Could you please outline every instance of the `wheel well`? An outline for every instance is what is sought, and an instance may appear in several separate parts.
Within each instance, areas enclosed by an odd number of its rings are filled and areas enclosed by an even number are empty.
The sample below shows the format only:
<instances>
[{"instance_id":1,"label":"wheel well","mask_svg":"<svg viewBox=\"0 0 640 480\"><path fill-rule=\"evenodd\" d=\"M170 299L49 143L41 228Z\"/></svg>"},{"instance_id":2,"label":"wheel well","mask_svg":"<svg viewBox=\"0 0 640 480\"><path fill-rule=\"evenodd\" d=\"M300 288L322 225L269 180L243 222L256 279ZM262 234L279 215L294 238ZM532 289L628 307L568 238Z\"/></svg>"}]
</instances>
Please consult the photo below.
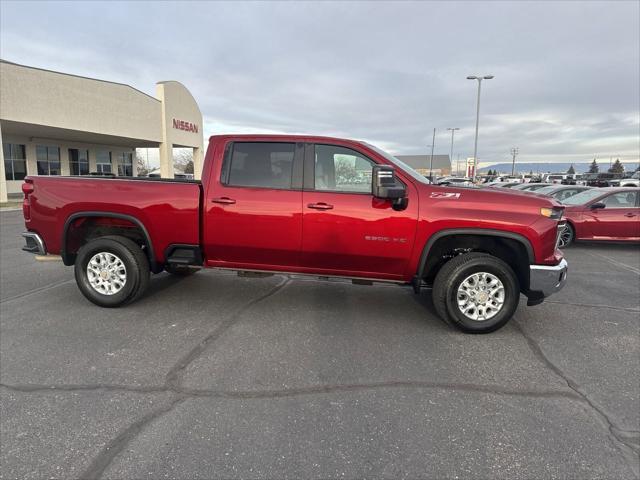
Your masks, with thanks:
<instances>
[{"instance_id":1,"label":"wheel well","mask_svg":"<svg viewBox=\"0 0 640 480\"><path fill-rule=\"evenodd\" d=\"M145 253L149 259L151 265L155 264L147 234L143 227L134 221L125 218L105 216L78 216L67 222L63 236L63 259L66 265L73 265L78 251L85 244L99 237L111 235L117 235L125 237L136 243Z\"/></svg>"},{"instance_id":2,"label":"wheel well","mask_svg":"<svg viewBox=\"0 0 640 480\"><path fill-rule=\"evenodd\" d=\"M515 239L496 236L465 234L452 234L437 239L430 248L423 271L423 280L429 284L433 284L435 277L444 264L456 256L473 251L486 253L501 259L513 269L517 277L522 291L526 291L529 286L529 267L530 263L528 250L523 243Z\"/></svg>"}]
</instances>

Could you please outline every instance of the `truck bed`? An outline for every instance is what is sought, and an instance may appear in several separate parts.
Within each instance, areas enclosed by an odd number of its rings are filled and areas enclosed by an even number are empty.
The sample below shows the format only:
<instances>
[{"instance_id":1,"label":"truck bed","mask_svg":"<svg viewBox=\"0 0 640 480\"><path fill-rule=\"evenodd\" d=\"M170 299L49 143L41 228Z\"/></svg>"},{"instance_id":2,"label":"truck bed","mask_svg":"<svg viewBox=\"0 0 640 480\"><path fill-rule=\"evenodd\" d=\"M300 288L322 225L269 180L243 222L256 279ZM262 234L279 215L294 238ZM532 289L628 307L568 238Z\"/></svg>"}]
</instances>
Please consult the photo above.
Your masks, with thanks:
<instances>
[{"instance_id":1,"label":"truck bed","mask_svg":"<svg viewBox=\"0 0 640 480\"><path fill-rule=\"evenodd\" d=\"M200 241L199 216L202 189L199 181L162 179L105 177L94 176L82 177L57 177L33 176L24 180L33 185L33 192L29 195L30 213L26 226L47 239L46 249L49 253L60 254L63 235L69 223L85 214L98 215L103 212L107 217L121 216L137 220L146 231L151 241L155 259L159 263L163 263L165 251L170 244L185 244L198 245Z\"/></svg>"}]
</instances>

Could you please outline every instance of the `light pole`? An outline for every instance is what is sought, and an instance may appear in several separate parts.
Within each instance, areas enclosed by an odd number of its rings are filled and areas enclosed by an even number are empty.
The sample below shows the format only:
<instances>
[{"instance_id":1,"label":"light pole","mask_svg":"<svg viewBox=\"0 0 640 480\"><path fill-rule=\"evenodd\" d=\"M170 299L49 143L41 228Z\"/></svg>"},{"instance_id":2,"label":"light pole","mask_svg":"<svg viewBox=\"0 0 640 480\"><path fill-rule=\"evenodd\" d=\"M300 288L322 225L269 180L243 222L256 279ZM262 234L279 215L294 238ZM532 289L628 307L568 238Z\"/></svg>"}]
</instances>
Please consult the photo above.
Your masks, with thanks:
<instances>
[{"instance_id":1,"label":"light pole","mask_svg":"<svg viewBox=\"0 0 640 480\"><path fill-rule=\"evenodd\" d=\"M433 137L431 147L430 167L429 178L431 182L432 184L433 182L432 172L433 156L434 152L435 140L436 128L434 128L433 131Z\"/></svg>"},{"instance_id":2,"label":"light pole","mask_svg":"<svg viewBox=\"0 0 640 480\"><path fill-rule=\"evenodd\" d=\"M512 163L512 174L510 175L514 176L515 172L515 162L516 156L518 153L519 152L518 147L513 147L512 149L511 147L511 152L513 160Z\"/></svg>"},{"instance_id":3,"label":"light pole","mask_svg":"<svg viewBox=\"0 0 640 480\"><path fill-rule=\"evenodd\" d=\"M450 160L452 164L453 162L453 153L454 135L455 131L460 129L457 127L453 127L455 128L448 128L446 129L451 131L451 141L450 156Z\"/></svg>"},{"instance_id":4,"label":"light pole","mask_svg":"<svg viewBox=\"0 0 640 480\"><path fill-rule=\"evenodd\" d=\"M495 77L492 75L486 75L484 76L467 76L467 79L472 80L477 80L478 82L477 102L476 125L475 133L474 152L474 168L472 182L473 180L475 183L476 177L478 163L477 160L477 149L478 137L479 121L480 103L481 87L481 83L483 79L492 79Z\"/></svg>"}]
</instances>

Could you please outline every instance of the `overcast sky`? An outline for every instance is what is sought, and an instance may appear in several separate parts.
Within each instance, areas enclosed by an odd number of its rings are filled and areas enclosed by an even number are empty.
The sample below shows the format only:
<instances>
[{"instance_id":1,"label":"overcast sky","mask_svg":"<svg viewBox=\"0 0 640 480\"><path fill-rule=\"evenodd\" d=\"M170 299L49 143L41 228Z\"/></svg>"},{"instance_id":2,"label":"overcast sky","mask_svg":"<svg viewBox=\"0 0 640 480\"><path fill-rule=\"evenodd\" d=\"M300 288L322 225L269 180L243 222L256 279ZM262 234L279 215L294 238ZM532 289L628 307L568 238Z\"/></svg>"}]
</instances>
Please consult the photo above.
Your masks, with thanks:
<instances>
[{"instance_id":1,"label":"overcast sky","mask_svg":"<svg viewBox=\"0 0 640 480\"><path fill-rule=\"evenodd\" d=\"M640 1L579 2L377 2L233 3L211 2L32 3L1 0L0 5L0 56L7 61L125 83L153 95L156 81L177 80L185 84L197 99L205 119L204 133L271 132L327 134L367 140L397 154L427 153L433 127L437 128L435 153L449 153L450 139L446 127L458 127L453 158L472 156L477 84L464 78L470 74L494 74L495 79L483 82L478 158L488 163L508 160L510 147L519 146L521 161L587 161L595 156L637 160L640 154Z\"/></svg>"}]
</instances>

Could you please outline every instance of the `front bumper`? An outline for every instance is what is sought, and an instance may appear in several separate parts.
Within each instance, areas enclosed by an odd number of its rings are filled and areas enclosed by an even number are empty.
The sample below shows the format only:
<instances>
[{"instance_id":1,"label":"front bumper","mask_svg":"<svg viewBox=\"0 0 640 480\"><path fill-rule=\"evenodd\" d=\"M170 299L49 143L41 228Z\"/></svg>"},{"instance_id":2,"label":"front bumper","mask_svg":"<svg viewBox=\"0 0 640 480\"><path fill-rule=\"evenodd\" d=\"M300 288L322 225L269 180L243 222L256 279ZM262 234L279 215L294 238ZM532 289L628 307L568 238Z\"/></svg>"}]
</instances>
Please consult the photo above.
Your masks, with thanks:
<instances>
[{"instance_id":1,"label":"front bumper","mask_svg":"<svg viewBox=\"0 0 640 480\"><path fill-rule=\"evenodd\" d=\"M31 232L24 232L20 235L25 238L25 244L22 248L22 250L31 253L39 255L47 255L45 245L42 239L37 233Z\"/></svg>"},{"instance_id":2,"label":"front bumper","mask_svg":"<svg viewBox=\"0 0 640 480\"><path fill-rule=\"evenodd\" d=\"M568 262L563 258L558 265L553 266L539 265L530 265L530 275L529 290L537 296L546 297L560 291L565 285L567 278Z\"/></svg>"}]
</instances>

